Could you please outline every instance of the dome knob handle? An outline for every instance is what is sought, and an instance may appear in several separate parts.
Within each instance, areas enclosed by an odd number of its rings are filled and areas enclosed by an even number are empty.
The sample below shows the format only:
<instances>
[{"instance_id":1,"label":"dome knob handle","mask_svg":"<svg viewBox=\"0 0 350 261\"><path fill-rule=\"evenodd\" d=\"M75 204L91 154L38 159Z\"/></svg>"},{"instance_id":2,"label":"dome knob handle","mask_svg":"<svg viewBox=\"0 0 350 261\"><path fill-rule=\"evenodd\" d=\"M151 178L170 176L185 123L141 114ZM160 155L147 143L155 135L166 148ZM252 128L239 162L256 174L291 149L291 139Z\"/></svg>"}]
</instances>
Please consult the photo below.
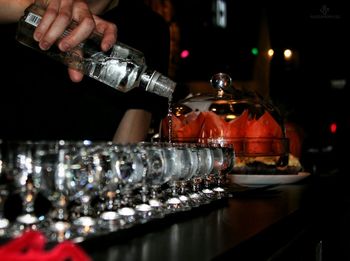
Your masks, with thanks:
<instances>
[{"instance_id":1,"label":"dome knob handle","mask_svg":"<svg viewBox=\"0 0 350 261\"><path fill-rule=\"evenodd\" d=\"M213 87L214 88L220 90L220 89L223 90L229 88L232 84L232 79L228 74L222 73L218 73L214 75L213 75L210 81L210 82Z\"/></svg>"}]
</instances>

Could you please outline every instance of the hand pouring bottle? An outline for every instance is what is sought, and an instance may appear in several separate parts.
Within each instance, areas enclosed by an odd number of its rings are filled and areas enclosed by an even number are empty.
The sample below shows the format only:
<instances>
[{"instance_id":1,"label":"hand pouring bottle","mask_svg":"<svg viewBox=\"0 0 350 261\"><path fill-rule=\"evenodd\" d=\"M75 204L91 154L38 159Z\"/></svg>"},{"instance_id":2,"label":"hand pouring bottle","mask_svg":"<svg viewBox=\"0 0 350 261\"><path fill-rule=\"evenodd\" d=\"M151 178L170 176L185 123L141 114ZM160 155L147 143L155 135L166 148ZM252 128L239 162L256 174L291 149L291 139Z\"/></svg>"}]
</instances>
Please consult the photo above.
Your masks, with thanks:
<instances>
[{"instance_id":1,"label":"hand pouring bottle","mask_svg":"<svg viewBox=\"0 0 350 261\"><path fill-rule=\"evenodd\" d=\"M32 3L25 11L24 15L19 21L17 30L16 39L21 43L34 49L46 54L54 59L59 61L71 68L81 71L86 75L122 92L127 92L137 87L141 88L149 92L171 99L176 83L160 73L147 67L143 53L131 47L119 42L112 47L107 53L100 50L101 35L95 32L85 41L68 52L62 52L55 44L47 51L41 50L37 42L33 39L33 34L41 19L45 11L42 7ZM76 26L76 22L72 22L62 36L68 35Z\"/></svg>"}]
</instances>

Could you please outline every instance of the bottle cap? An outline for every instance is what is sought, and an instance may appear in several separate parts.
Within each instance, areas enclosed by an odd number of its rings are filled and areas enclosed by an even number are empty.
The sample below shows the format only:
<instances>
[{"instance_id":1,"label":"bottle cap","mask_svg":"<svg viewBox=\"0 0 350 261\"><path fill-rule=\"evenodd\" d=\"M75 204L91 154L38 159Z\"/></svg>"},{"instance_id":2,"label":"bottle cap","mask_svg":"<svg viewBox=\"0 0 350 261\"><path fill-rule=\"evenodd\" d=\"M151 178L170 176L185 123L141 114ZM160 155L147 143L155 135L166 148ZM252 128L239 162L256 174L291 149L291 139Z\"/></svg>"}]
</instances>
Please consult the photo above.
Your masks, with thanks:
<instances>
[{"instance_id":1,"label":"bottle cap","mask_svg":"<svg viewBox=\"0 0 350 261\"><path fill-rule=\"evenodd\" d=\"M176 86L176 83L167 77L156 71L153 71L150 75L149 71L146 71L141 77L141 82L140 87L144 86L145 90L167 98L171 98L173 93Z\"/></svg>"}]
</instances>

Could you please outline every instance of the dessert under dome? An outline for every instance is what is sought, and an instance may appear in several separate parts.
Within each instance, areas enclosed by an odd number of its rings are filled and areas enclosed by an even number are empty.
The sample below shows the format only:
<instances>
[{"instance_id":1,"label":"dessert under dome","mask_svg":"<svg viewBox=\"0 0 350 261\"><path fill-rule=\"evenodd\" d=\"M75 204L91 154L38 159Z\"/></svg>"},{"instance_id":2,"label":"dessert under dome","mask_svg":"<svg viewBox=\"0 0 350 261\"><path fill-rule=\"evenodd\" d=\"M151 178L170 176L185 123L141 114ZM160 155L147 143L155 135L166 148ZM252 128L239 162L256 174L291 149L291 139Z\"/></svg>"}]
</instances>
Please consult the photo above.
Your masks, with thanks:
<instances>
[{"instance_id":1,"label":"dessert under dome","mask_svg":"<svg viewBox=\"0 0 350 261\"><path fill-rule=\"evenodd\" d=\"M256 92L243 90L234 87L230 76L223 73L218 73L211 78L210 82L214 90L214 94L201 94L193 95L172 105L171 130L169 133L169 117L163 119L161 129L161 137L165 140L170 140L174 142L192 142L209 143L214 140L221 140L233 144L235 152L235 162L234 172L241 173L248 173L255 172L259 173L284 172L288 173L297 171L291 164L298 165L297 169L300 170L300 163L289 152L289 139L286 138L283 118L276 107L269 101L266 100ZM296 160L297 164L292 163Z\"/></svg>"}]
</instances>

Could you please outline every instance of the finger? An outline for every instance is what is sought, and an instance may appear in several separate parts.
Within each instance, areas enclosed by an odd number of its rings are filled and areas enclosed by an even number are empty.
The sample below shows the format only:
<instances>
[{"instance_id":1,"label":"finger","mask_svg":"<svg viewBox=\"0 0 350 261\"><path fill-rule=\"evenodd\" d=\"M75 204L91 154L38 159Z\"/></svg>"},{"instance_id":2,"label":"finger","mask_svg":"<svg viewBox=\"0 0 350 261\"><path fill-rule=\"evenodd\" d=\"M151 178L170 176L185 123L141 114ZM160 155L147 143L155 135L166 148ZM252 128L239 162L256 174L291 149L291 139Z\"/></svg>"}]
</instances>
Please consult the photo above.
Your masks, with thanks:
<instances>
[{"instance_id":1,"label":"finger","mask_svg":"<svg viewBox=\"0 0 350 261\"><path fill-rule=\"evenodd\" d=\"M61 0L63 1L56 0L52 0L48 5L43 16L41 21L35 33L35 37L39 42L39 47L44 50L49 49L62 35L66 27L70 24L72 15L71 8L72 10L72 5L74 0Z\"/></svg>"},{"instance_id":2,"label":"finger","mask_svg":"<svg viewBox=\"0 0 350 261\"><path fill-rule=\"evenodd\" d=\"M65 36L59 43L59 47L61 51L67 51L70 49L75 47L91 35L95 28L95 22L91 13L86 3L81 1L75 0L73 11L73 18L77 23L75 28L71 31L69 35Z\"/></svg>"},{"instance_id":3,"label":"finger","mask_svg":"<svg viewBox=\"0 0 350 261\"><path fill-rule=\"evenodd\" d=\"M57 39L61 38L67 27L68 27L72 20L72 7L74 0L62 0L61 3L58 14L49 29L43 37L39 44L44 43L48 43L50 47L53 44L57 41ZM69 42L68 42L67 46L64 46L63 51L70 49ZM48 8L47 13L50 9L50 7L51 3L50 3Z\"/></svg>"},{"instance_id":4,"label":"finger","mask_svg":"<svg viewBox=\"0 0 350 261\"><path fill-rule=\"evenodd\" d=\"M69 50L75 47L89 37L93 31L95 27L95 23L94 23L93 19L88 18L84 18L84 20L79 23L71 32L60 41L58 47L59 45L60 50L64 52Z\"/></svg>"},{"instance_id":5,"label":"finger","mask_svg":"<svg viewBox=\"0 0 350 261\"><path fill-rule=\"evenodd\" d=\"M84 75L81 72L71 68L69 68L68 71L69 76L72 81L75 82L80 82L83 78Z\"/></svg>"},{"instance_id":6,"label":"finger","mask_svg":"<svg viewBox=\"0 0 350 261\"><path fill-rule=\"evenodd\" d=\"M117 26L114 24L101 19L99 17L95 16L94 17L96 24L96 31L100 33L103 37L101 43L101 48L103 51L107 51L116 43L117 37Z\"/></svg>"},{"instance_id":7,"label":"finger","mask_svg":"<svg viewBox=\"0 0 350 261\"><path fill-rule=\"evenodd\" d=\"M44 13L41 20L34 33L34 39L39 42L49 29L56 18L57 17L60 6L60 2L56 0L52 0L54 1L51 1L50 6L47 5L41 1L36 1L36 3L40 6L45 9Z\"/></svg>"}]
</instances>

